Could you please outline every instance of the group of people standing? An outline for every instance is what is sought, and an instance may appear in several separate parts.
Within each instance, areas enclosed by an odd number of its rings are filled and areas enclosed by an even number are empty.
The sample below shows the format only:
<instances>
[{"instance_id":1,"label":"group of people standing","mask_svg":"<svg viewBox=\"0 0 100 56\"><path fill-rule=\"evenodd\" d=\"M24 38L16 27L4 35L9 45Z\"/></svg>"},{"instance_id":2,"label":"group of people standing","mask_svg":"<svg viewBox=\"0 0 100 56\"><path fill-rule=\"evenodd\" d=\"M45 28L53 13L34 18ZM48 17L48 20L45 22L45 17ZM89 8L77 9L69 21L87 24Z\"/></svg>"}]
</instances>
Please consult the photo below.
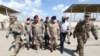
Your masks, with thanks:
<instances>
[{"instance_id":1,"label":"group of people standing","mask_svg":"<svg viewBox=\"0 0 100 56\"><path fill-rule=\"evenodd\" d=\"M49 46L52 53L55 49L56 51L58 37L60 41L60 45L59 43L61 53L63 53L64 48L64 44L66 37L68 38L68 42L66 43L70 44L71 42L69 40L71 35L72 35L70 23L68 21L69 17L62 17L61 21L59 21L61 22L57 21L56 16L52 16L50 20L49 17L46 17L45 21L44 22L41 18L41 21L38 15L35 15L33 19L27 18L27 19L24 26L22 26L22 25L17 19L17 17L13 16L10 17L10 23L7 33L6 38L8 38L9 34L12 34L15 40L15 50L12 56L16 56L18 52L20 47L23 40L21 38L22 33L25 37L26 36L27 46L29 49L31 46L35 46L36 47L36 51L38 54L39 50L39 46L40 47L44 49L47 49ZM92 21L89 19L91 18L90 15L86 14L85 15L85 19L82 21L81 21L77 24L73 33L73 36L74 38L77 37L78 45L76 51L77 52L78 52L80 56L84 56L84 52L83 51L84 45L89 37L89 31L93 31L92 32L95 37L95 39L98 39L97 32Z\"/></svg>"}]
</instances>

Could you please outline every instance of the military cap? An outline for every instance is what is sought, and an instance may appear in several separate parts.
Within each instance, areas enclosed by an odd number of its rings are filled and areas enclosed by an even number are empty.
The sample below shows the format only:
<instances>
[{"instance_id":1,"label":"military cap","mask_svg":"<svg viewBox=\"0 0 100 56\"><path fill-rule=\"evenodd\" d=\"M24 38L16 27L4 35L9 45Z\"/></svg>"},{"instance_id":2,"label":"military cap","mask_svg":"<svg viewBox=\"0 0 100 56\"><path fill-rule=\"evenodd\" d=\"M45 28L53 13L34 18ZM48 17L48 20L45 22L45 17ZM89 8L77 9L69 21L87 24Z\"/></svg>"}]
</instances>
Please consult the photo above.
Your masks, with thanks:
<instances>
[{"instance_id":1,"label":"military cap","mask_svg":"<svg viewBox=\"0 0 100 56\"><path fill-rule=\"evenodd\" d=\"M15 16L11 16L8 18L13 19L17 19L17 17Z\"/></svg>"},{"instance_id":2,"label":"military cap","mask_svg":"<svg viewBox=\"0 0 100 56\"><path fill-rule=\"evenodd\" d=\"M85 17L91 17L91 13L85 13Z\"/></svg>"}]
</instances>

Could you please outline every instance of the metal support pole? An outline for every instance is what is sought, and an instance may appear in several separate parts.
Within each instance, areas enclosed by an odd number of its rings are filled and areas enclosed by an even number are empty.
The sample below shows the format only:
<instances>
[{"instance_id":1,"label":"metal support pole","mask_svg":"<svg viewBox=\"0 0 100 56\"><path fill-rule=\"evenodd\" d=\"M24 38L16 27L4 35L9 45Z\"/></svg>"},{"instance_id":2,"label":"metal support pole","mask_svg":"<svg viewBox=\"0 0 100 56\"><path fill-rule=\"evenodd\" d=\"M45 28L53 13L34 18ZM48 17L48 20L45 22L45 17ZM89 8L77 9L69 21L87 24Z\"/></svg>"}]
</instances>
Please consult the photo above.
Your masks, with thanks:
<instances>
[{"instance_id":1,"label":"metal support pole","mask_svg":"<svg viewBox=\"0 0 100 56\"><path fill-rule=\"evenodd\" d=\"M8 17L8 11L6 7L6 14Z\"/></svg>"},{"instance_id":2,"label":"metal support pole","mask_svg":"<svg viewBox=\"0 0 100 56\"><path fill-rule=\"evenodd\" d=\"M73 9L73 7L71 7L71 11L70 22L72 20L72 16L74 15L72 15Z\"/></svg>"},{"instance_id":3,"label":"metal support pole","mask_svg":"<svg viewBox=\"0 0 100 56\"><path fill-rule=\"evenodd\" d=\"M85 15L87 7L85 7L84 10L84 15Z\"/></svg>"},{"instance_id":4,"label":"metal support pole","mask_svg":"<svg viewBox=\"0 0 100 56\"><path fill-rule=\"evenodd\" d=\"M74 14L74 22L75 20L75 12Z\"/></svg>"},{"instance_id":5,"label":"metal support pole","mask_svg":"<svg viewBox=\"0 0 100 56\"><path fill-rule=\"evenodd\" d=\"M72 6L71 9L71 14L69 22L70 20L70 27L71 25L72 18L73 14L72 16L73 8Z\"/></svg>"},{"instance_id":6,"label":"metal support pole","mask_svg":"<svg viewBox=\"0 0 100 56\"><path fill-rule=\"evenodd\" d=\"M86 13L86 9L87 7L84 8L84 13Z\"/></svg>"},{"instance_id":7,"label":"metal support pole","mask_svg":"<svg viewBox=\"0 0 100 56\"><path fill-rule=\"evenodd\" d=\"M99 9L99 7L97 10L96 18L97 20Z\"/></svg>"},{"instance_id":8,"label":"metal support pole","mask_svg":"<svg viewBox=\"0 0 100 56\"><path fill-rule=\"evenodd\" d=\"M95 17L94 16L94 12L93 15L93 20Z\"/></svg>"}]
</instances>

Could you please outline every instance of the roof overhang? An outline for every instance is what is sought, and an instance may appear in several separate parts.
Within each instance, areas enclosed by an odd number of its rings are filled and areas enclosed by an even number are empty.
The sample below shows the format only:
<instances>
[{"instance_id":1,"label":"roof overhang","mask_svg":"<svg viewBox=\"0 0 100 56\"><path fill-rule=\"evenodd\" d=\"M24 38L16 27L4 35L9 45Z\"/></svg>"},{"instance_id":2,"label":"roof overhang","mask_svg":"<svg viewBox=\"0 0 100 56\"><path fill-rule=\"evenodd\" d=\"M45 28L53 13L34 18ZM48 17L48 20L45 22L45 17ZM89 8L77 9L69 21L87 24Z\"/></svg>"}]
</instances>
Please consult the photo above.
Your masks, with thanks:
<instances>
[{"instance_id":1,"label":"roof overhang","mask_svg":"<svg viewBox=\"0 0 100 56\"><path fill-rule=\"evenodd\" d=\"M64 11L64 13L72 13L70 12L75 13L82 13L86 12L97 13L97 12L100 13L100 4L72 4L69 8Z\"/></svg>"},{"instance_id":2,"label":"roof overhang","mask_svg":"<svg viewBox=\"0 0 100 56\"><path fill-rule=\"evenodd\" d=\"M14 13L21 13L17 11L6 6L2 5L0 5L0 13L6 15L6 11L7 12L11 14Z\"/></svg>"}]
</instances>

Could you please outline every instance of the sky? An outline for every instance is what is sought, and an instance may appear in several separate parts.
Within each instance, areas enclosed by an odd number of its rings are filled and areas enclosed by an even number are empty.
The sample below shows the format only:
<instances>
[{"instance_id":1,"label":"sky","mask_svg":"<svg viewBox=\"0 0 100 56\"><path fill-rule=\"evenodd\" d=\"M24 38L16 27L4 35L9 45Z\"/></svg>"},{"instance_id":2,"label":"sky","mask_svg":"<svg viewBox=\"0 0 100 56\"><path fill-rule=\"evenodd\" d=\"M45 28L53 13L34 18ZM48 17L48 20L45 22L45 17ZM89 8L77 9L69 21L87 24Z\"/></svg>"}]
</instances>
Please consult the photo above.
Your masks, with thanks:
<instances>
[{"instance_id":1,"label":"sky","mask_svg":"<svg viewBox=\"0 0 100 56\"><path fill-rule=\"evenodd\" d=\"M40 18L46 19L44 18L47 16L49 16L50 17L54 15L58 17L56 18L59 19L64 15L65 15L63 12L64 10L68 8L68 7L74 3L100 3L100 0L0 0L0 4L7 6L20 12L21 13L17 14L18 18L20 18L20 20L24 20L29 17L32 18L33 18L33 16L38 14ZM79 16L82 16L82 14L76 14L76 18L82 18ZM70 17L72 16L69 14L65 14Z\"/></svg>"}]
</instances>

